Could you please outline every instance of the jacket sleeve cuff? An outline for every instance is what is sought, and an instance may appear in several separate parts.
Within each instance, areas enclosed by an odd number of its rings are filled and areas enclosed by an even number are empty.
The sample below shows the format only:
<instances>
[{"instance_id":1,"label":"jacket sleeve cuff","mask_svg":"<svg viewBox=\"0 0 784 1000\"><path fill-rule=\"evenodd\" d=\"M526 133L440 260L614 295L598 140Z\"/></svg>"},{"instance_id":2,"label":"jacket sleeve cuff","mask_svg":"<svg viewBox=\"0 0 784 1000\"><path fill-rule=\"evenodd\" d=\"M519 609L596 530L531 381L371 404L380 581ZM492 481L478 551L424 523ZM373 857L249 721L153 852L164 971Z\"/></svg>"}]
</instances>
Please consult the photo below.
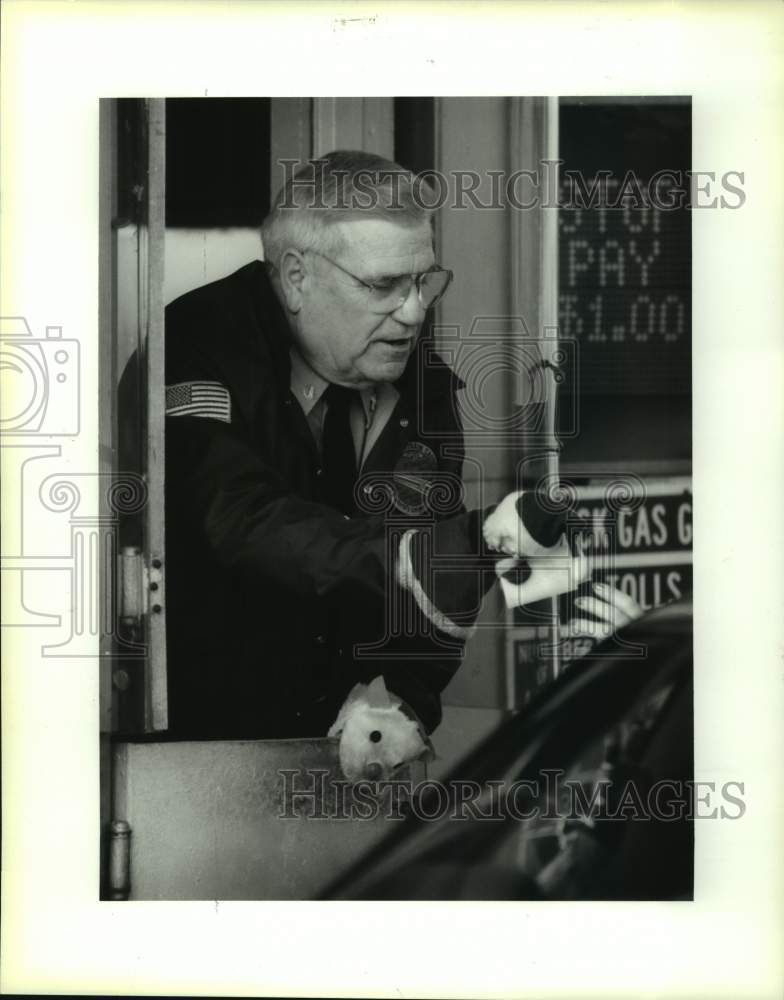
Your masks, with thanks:
<instances>
[{"instance_id":1,"label":"jacket sleeve cuff","mask_svg":"<svg viewBox=\"0 0 784 1000\"><path fill-rule=\"evenodd\" d=\"M412 595L421 612L437 629L454 638L466 640L473 634L474 629L457 624L436 606L426 592L415 569L412 550L412 542L419 533L414 530L407 530L401 538L398 559L398 583Z\"/></svg>"},{"instance_id":2,"label":"jacket sleeve cuff","mask_svg":"<svg viewBox=\"0 0 784 1000\"><path fill-rule=\"evenodd\" d=\"M398 582L412 594L420 610L438 629L453 637L465 639L474 633L473 625L481 607L483 597L496 580L495 567L497 556L488 549L483 541L481 528L486 511L474 510L465 514L438 522L427 529L407 531L400 542Z\"/></svg>"}]
</instances>

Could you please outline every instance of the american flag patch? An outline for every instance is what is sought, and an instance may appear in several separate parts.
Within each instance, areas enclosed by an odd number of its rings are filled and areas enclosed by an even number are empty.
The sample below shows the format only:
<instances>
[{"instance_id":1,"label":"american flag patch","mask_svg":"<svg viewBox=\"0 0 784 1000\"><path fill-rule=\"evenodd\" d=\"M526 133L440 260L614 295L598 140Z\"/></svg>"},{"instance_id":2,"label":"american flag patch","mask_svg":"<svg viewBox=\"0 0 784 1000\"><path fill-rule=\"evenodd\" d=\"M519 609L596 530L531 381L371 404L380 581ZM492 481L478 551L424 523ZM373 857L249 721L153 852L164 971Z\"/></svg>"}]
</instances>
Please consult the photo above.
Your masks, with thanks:
<instances>
[{"instance_id":1,"label":"american flag patch","mask_svg":"<svg viewBox=\"0 0 784 1000\"><path fill-rule=\"evenodd\" d=\"M182 382L166 387L166 416L189 416L204 417L219 420L227 423L231 423L231 401L229 391L218 382L206 381L196 381L192 382Z\"/></svg>"}]
</instances>

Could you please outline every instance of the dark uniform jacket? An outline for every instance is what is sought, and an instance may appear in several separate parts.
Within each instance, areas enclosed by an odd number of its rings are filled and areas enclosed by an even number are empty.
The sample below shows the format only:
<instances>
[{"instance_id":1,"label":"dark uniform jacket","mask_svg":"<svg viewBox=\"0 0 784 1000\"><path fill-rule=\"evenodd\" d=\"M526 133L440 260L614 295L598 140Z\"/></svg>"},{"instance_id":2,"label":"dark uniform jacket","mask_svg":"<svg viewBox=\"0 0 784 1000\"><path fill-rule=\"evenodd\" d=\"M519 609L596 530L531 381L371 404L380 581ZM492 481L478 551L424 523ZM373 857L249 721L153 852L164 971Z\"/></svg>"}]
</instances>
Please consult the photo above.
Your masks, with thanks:
<instances>
[{"instance_id":1,"label":"dark uniform jacket","mask_svg":"<svg viewBox=\"0 0 784 1000\"><path fill-rule=\"evenodd\" d=\"M429 619L407 589L396 582L395 568L402 531L418 528L411 557L428 594L438 594L450 621L468 623L476 613L489 577L470 572L458 587L433 587L428 561L444 546L450 552L477 553L481 548L481 517L464 512L456 486L461 473L463 442L454 396L461 384L446 365L421 343L397 384L400 400L360 472L358 508L350 518L321 502L318 451L303 411L290 392L289 327L259 260L221 280L183 295L166 309L166 383L175 403L197 389L222 396L217 417L184 415L182 407L166 420L166 594L170 733L182 737L269 738L324 735L352 685L383 673L388 687L410 704L431 732L441 719L440 694L459 665L463 644L460 626L445 633ZM437 510L421 502L422 486L439 480Z\"/></svg>"}]
</instances>

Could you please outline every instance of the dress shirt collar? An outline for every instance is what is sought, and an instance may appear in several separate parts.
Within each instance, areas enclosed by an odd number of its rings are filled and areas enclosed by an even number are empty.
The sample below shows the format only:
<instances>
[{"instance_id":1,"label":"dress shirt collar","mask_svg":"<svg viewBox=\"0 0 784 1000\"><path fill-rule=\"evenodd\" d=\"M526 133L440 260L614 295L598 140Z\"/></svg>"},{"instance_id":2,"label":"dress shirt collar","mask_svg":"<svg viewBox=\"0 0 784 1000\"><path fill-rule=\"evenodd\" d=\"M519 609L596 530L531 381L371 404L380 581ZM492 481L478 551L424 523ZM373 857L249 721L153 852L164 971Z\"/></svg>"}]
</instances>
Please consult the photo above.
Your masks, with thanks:
<instances>
[{"instance_id":1,"label":"dress shirt collar","mask_svg":"<svg viewBox=\"0 0 784 1000\"><path fill-rule=\"evenodd\" d=\"M292 347L290 351L291 369L290 388L303 410L307 417L322 398L330 383L312 370L296 348ZM366 418L374 411L377 392L377 388L372 386L359 391Z\"/></svg>"},{"instance_id":2,"label":"dress shirt collar","mask_svg":"<svg viewBox=\"0 0 784 1000\"><path fill-rule=\"evenodd\" d=\"M291 368L290 389L300 404L306 416L310 413L313 408L322 397L328 386L328 382L316 373L312 369L304 360L296 349L292 347L290 352Z\"/></svg>"}]
</instances>

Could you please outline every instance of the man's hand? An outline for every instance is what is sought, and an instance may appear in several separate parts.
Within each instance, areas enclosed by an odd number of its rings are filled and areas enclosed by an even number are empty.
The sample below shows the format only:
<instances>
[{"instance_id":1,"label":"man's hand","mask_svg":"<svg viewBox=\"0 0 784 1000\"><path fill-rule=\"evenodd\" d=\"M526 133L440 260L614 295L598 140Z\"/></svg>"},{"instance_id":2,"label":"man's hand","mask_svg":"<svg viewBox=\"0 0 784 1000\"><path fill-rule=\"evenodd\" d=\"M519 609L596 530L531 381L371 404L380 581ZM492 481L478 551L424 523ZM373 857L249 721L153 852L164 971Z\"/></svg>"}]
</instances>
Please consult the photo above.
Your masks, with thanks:
<instances>
[{"instance_id":1,"label":"man's hand","mask_svg":"<svg viewBox=\"0 0 784 1000\"><path fill-rule=\"evenodd\" d=\"M601 620L597 621L586 618L576 618L561 626L561 638L587 637L599 640L606 638L618 629L634 620L642 615L643 609L634 599L624 592L607 584L595 583L593 589L596 596L576 598L575 606Z\"/></svg>"}]
</instances>

